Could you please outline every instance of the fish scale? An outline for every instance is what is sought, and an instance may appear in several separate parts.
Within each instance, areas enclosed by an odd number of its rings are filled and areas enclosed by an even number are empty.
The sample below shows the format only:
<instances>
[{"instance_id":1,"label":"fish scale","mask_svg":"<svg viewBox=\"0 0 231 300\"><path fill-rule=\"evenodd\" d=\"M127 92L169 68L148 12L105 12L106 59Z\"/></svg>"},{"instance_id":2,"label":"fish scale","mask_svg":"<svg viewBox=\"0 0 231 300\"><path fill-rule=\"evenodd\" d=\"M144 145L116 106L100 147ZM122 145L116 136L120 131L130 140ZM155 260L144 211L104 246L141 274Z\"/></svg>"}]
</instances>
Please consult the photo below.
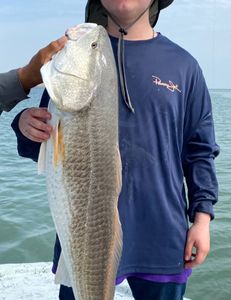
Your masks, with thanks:
<instances>
[{"instance_id":1,"label":"fish scale","mask_svg":"<svg viewBox=\"0 0 231 300\"><path fill-rule=\"evenodd\" d=\"M116 67L113 53L107 33L103 27L85 23L71 29L71 38L62 50L48 64L44 65L41 72L43 80L51 99L48 108L52 115L51 124L55 129L52 134L52 138L41 148L39 157L44 157L48 193L48 199L52 216L62 249L56 276L56 283L72 286L76 300L112 300L114 296L116 275L122 248L122 235L117 206L118 199L121 187L121 164L118 146L118 87ZM39 162L39 166L44 164Z\"/></svg>"}]
</instances>

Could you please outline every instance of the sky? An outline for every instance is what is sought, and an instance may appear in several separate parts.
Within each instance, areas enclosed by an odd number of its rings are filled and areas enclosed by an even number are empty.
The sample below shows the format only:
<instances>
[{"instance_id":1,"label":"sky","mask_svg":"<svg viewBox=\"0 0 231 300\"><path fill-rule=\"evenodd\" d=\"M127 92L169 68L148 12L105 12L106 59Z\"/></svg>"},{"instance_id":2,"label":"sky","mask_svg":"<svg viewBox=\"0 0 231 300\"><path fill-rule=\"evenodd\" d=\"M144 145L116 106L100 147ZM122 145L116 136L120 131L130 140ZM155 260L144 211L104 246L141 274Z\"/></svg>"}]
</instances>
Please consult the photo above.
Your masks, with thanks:
<instances>
[{"instance_id":1,"label":"sky","mask_svg":"<svg viewBox=\"0 0 231 300\"><path fill-rule=\"evenodd\" d=\"M198 61L202 68L209 88L221 88L231 89L231 0L176 0L169 7L161 12L159 20L155 30L161 33L190 52ZM35 53L51 41L63 35L66 29L74 25L84 22L84 10L86 1L80 0L41 0L37 1L25 0L0 0L0 72L5 72L13 68L17 68L26 64Z\"/></svg>"}]
</instances>

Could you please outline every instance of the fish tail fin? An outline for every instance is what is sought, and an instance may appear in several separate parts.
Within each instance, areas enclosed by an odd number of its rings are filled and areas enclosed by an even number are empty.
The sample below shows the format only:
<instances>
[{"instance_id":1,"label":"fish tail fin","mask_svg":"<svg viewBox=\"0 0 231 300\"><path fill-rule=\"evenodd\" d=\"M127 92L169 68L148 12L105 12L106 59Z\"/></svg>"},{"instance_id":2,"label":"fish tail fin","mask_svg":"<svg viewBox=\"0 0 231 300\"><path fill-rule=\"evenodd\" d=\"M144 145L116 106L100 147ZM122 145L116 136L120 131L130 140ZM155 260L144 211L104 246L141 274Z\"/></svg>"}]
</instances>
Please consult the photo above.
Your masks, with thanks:
<instances>
[{"instance_id":1,"label":"fish tail fin","mask_svg":"<svg viewBox=\"0 0 231 300\"><path fill-rule=\"evenodd\" d=\"M115 244L114 259L115 263L114 264L114 271L115 275L116 275L119 263L121 257L122 247L123 242L122 241L122 235L123 237L121 225L119 217L119 215L117 207L116 206L114 218L115 229L114 238Z\"/></svg>"},{"instance_id":2,"label":"fish tail fin","mask_svg":"<svg viewBox=\"0 0 231 300\"><path fill-rule=\"evenodd\" d=\"M40 147L40 149L38 159L38 175L45 173L46 169L46 152L47 142L43 142Z\"/></svg>"},{"instance_id":3,"label":"fish tail fin","mask_svg":"<svg viewBox=\"0 0 231 300\"><path fill-rule=\"evenodd\" d=\"M121 256L122 250L122 243L123 245L122 238L122 231L121 224L119 219L119 215L117 207L115 208L114 217L114 231L112 243L111 248L111 252L109 262L107 266L107 277L105 285L104 293L104 297L103 300L113 300L114 298L116 279L117 271Z\"/></svg>"}]
</instances>

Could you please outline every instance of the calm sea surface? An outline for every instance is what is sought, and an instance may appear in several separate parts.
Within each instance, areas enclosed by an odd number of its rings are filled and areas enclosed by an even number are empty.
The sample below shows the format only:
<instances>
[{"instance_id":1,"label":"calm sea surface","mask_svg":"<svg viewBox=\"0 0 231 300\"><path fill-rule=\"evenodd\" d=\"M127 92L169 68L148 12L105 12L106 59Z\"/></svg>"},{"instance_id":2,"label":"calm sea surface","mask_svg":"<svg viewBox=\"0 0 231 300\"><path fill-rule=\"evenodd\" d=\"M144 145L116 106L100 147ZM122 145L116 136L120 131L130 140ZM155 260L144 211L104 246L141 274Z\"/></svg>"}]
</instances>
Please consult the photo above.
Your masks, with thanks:
<instances>
[{"instance_id":1,"label":"calm sea surface","mask_svg":"<svg viewBox=\"0 0 231 300\"><path fill-rule=\"evenodd\" d=\"M43 177L37 175L36 164L28 159L21 158L17 155L16 144L16 139L13 132L10 127L10 124L15 115L26 106L37 106L39 100L42 92L42 88L35 88L31 93L31 100L24 102L19 105L11 112L7 114L4 112L0 119L0 264L7 263L37 262L42 261L51 261L55 234L52 220L49 211L46 194L45 182ZM217 141L221 148L220 156L216 160L217 173L220 184L220 194L219 201L215 208L216 216L215 221L211 223L212 246L210 254L205 264L199 268L195 269L188 285L186 296L194 300L231 300L231 190L230 192L231 181L231 90L213 90L211 92L216 130Z\"/></svg>"}]
</instances>

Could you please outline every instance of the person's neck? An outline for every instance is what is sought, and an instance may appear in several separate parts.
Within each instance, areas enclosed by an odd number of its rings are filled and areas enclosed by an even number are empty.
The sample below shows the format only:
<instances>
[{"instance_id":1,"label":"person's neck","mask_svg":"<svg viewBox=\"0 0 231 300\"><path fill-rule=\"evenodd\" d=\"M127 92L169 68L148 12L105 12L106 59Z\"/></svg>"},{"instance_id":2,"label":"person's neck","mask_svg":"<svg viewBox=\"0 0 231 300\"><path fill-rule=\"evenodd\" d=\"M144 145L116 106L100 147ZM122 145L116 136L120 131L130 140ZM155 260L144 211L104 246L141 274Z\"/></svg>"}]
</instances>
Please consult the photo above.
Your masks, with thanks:
<instances>
[{"instance_id":1,"label":"person's neck","mask_svg":"<svg viewBox=\"0 0 231 300\"><path fill-rule=\"evenodd\" d=\"M126 29L126 27L129 27L127 31L127 35L124 35L124 39L127 40L146 40L154 38L157 35L153 30L149 22L145 16L141 18L134 24L130 27L128 25L132 23L132 20L130 23L128 22L125 23L118 21L122 28ZM119 38L120 36L119 27L112 21L110 17L108 17L108 24L106 28L109 34L110 35Z\"/></svg>"}]
</instances>

